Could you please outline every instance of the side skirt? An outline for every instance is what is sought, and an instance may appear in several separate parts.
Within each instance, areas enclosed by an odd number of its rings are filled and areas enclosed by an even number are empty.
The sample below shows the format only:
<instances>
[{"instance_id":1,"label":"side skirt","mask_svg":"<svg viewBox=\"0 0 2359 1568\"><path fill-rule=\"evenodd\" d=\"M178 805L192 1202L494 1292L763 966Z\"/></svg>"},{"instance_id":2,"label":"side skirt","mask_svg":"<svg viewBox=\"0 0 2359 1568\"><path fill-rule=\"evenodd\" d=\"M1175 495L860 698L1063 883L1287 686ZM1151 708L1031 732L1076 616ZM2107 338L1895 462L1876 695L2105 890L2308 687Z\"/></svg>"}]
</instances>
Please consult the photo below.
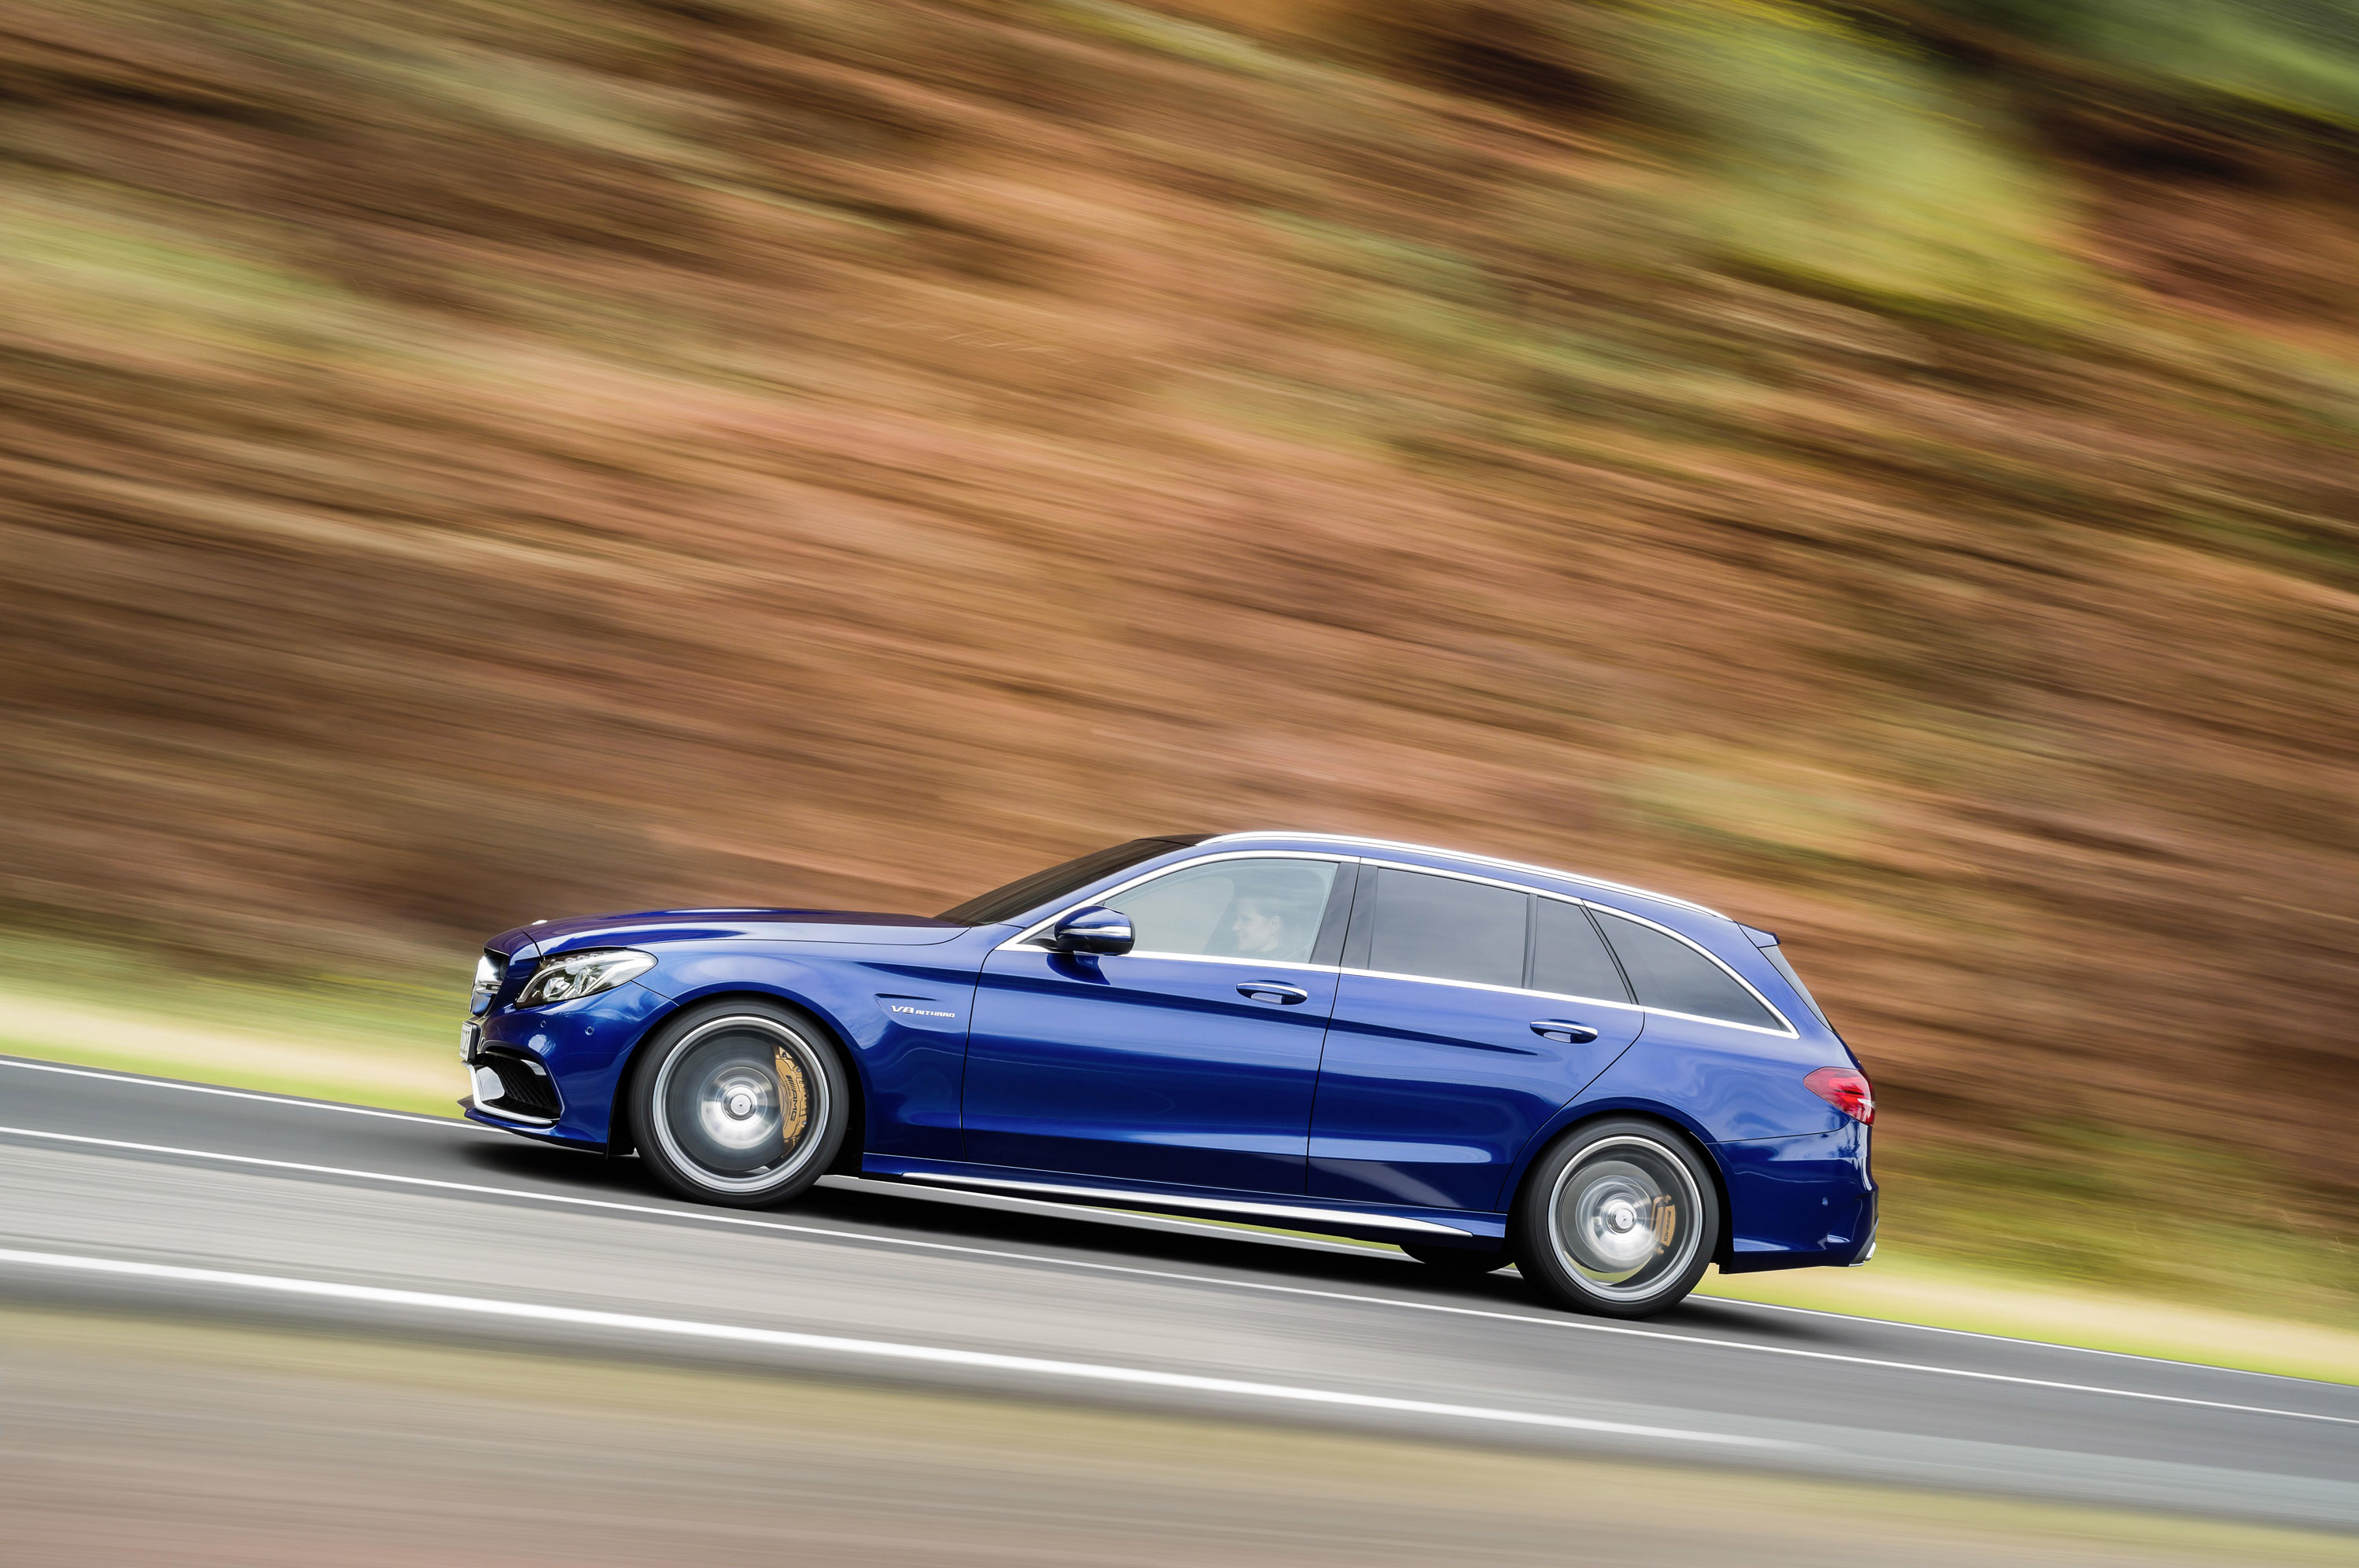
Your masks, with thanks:
<instances>
[{"instance_id":1,"label":"side skirt","mask_svg":"<svg viewBox=\"0 0 2359 1568\"><path fill-rule=\"evenodd\" d=\"M873 1156L863 1161L863 1175L933 1186L996 1192L1118 1209L1209 1217L1364 1240L1505 1241L1506 1215L1450 1210L1389 1209L1372 1206L1242 1197L1232 1192L1125 1185L1080 1175Z\"/></svg>"}]
</instances>

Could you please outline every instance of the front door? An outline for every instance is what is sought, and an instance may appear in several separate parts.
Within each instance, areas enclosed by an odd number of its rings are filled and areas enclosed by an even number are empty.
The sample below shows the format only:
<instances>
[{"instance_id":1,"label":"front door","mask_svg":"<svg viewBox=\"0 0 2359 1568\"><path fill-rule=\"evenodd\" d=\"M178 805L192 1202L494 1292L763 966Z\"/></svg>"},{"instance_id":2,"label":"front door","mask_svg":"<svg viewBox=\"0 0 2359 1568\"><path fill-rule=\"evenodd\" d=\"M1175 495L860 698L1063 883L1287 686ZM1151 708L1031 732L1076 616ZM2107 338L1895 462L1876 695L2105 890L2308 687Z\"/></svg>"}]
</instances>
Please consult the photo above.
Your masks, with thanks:
<instances>
[{"instance_id":1,"label":"front door","mask_svg":"<svg viewBox=\"0 0 2359 1568\"><path fill-rule=\"evenodd\" d=\"M966 1158L980 1163L1146 1181L1298 1194L1304 1191L1306 1149L1323 1032L1335 998L1335 971L1310 964L1342 867L1325 857L1264 854L1190 861L1101 900L1131 917L1136 941L1131 953L1091 958L1018 944L994 953L984 966L973 1007L963 1102Z\"/></svg>"},{"instance_id":2,"label":"front door","mask_svg":"<svg viewBox=\"0 0 2359 1568\"><path fill-rule=\"evenodd\" d=\"M1644 1018L1583 905L1476 879L1393 868L1364 867L1318 1091L1310 1149L1310 1195L1426 1207L1495 1210L1504 1203L1503 1176L1538 1128L1636 1040Z\"/></svg>"}]
</instances>

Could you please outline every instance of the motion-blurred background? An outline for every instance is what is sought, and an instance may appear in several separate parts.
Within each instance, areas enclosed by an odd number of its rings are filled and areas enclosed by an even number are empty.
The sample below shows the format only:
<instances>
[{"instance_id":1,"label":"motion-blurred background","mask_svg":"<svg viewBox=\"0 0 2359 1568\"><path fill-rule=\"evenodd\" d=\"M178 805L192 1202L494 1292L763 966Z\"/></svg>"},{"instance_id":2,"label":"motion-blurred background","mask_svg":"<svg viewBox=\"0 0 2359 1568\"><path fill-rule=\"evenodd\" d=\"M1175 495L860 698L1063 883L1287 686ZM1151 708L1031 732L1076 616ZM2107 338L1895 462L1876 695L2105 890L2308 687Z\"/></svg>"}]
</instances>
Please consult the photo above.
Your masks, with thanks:
<instances>
[{"instance_id":1,"label":"motion-blurred background","mask_svg":"<svg viewBox=\"0 0 2359 1568\"><path fill-rule=\"evenodd\" d=\"M1888 1238L1903 1251L2330 1320L2357 1303L2359 1011L2359 8L2344 0L1212 0L1147 6L1081 0L16 0L0 24L0 863L9 1051L141 1054L179 1074L302 1080L308 996L336 996L356 1040L457 1081L447 1037L480 938L532 916L676 903L937 908L1039 865L1143 832L1278 825L1364 831L1560 864L1697 897L1779 932L1883 1091ZM145 1006L148 1036L88 1022Z\"/></svg>"}]
</instances>

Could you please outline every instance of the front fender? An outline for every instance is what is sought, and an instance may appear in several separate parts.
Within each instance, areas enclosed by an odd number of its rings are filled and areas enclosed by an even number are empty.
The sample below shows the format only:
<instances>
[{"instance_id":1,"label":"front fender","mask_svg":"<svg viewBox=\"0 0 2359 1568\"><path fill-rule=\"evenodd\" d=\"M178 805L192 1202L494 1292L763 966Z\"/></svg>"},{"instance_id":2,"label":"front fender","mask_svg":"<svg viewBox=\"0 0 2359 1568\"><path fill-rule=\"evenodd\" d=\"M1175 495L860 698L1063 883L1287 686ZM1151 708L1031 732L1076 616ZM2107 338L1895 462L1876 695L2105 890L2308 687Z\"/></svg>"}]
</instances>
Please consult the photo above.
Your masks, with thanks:
<instances>
[{"instance_id":1,"label":"front fender","mask_svg":"<svg viewBox=\"0 0 2359 1568\"><path fill-rule=\"evenodd\" d=\"M533 1009L503 1005L481 1018L485 1044L528 1051L548 1068L564 1103L560 1123L538 1134L579 1147L614 1148L619 1094L647 1038L682 1008L730 995L783 1002L813 1015L845 1044L864 1117L863 1147L874 1151L955 1160L960 1154L959 1109L974 975L958 964L911 961L912 948L883 946L813 954L809 944L766 946L731 942L654 948L657 968L608 992Z\"/></svg>"},{"instance_id":2,"label":"front fender","mask_svg":"<svg viewBox=\"0 0 2359 1568\"><path fill-rule=\"evenodd\" d=\"M864 1148L873 1153L952 1160L962 1157L960 1111L968 1029L975 987L974 967L962 961L932 962L926 948L864 946L815 954L808 943L761 946L734 942L661 954L658 965L638 982L665 993L672 1004L666 1014L733 994L767 996L808 1011L839 1036L859 1081L866 1124Z\"/></svg>"}]
</instances>

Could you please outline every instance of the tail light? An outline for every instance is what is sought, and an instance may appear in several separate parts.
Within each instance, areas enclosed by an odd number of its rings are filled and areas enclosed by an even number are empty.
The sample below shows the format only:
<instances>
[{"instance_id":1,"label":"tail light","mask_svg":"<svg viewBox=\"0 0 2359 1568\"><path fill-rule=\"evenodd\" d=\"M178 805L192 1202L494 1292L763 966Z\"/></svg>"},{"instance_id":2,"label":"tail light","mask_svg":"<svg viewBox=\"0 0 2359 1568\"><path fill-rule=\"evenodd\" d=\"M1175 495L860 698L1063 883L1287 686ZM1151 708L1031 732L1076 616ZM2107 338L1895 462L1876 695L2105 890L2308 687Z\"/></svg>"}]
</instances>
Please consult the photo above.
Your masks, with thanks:
<instances>
[{"instance_id":1,"label":"tail light","mask_svg":"<svg viewBox=\"0 0 2359 1568\"><path fill-rule=\"evenodd\" d=\"M1875 1101L1871 1084L1864 1074L1853 1069L1823 1067L1808 1073L1803 1082L1807 1088L1845 1116L1864 1125L1872 1125L1875 1117Z\"/></svg>"}]
</instances>

